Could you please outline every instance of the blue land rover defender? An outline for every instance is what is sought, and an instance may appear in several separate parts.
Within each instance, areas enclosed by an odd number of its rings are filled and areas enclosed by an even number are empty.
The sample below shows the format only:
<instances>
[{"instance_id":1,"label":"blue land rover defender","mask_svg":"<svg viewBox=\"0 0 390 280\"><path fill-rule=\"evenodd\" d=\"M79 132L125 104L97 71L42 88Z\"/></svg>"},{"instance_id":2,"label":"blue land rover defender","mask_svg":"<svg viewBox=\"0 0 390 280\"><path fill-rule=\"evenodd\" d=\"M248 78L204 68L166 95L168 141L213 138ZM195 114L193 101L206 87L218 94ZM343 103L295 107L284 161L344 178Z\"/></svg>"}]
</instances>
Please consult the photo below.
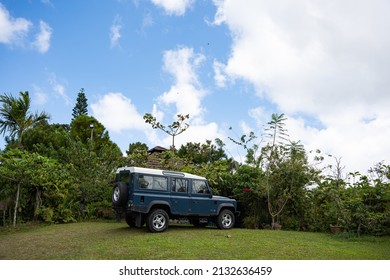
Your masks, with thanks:
<instances>
[{"instance_id":1,"label":"blue land rover defender","mask_svg":"<svg viewBox=\"0 0 390 280\"><path fill-rule=\"evenodd\" d=\"M181 172L177 172L135 167L125 167L117 169L115 186L113 187L112 200L113 208L116 212L118 218L124 215L128 225L132 227L141 227L146 223L148 229L152 232L162 232L168 228L169 220L180 219L188 220L192 224L196 226L206 226L211 222L221 229L231 229L234 225L235 221L235 217L238 213L236 200L225 197L217 196L213 195L206 178L199 176Z\"/></svg>"}]
</instances>

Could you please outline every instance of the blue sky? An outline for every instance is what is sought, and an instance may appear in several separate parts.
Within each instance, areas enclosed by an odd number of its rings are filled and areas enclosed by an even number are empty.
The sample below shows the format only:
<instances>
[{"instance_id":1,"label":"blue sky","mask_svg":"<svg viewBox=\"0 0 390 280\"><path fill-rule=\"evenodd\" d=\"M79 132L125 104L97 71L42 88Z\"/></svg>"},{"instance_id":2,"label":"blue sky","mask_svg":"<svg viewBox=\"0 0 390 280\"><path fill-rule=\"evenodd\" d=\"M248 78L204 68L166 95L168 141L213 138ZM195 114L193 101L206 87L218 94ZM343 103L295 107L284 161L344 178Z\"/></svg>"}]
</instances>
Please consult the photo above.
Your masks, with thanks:
<instances>
[{"instance_id":1,"label":"blue sky","mask_svg":"<svg viewBox=\"0 0 390 280\"><path fill-rule=\"evenodd\" d=\"M175 139L178 146L189 141L198 142L220 138L226 142L228 151L238 159L245 155L227 139L253 130L259 136L272 113L285 113L288 118L287 126L291 139L301 141L308 151L317 149L341 159L346 171L358 170L364 173L375 163L383 160L388 163L390 158L390 91L390 35L388 31L390 23L387 13L390 9L390 2L384 0L364 1L271 1L259 0L235 1L213 0L114 0L108 1L0 0L0 92L16 95L21 91L30 91L34 111L47 111L51 116L51 123L69 123L78 92L84 87L88 100L90 113L106 126L112 139L124 152L130 143L141 141L152 147L158 145L169 147L171 139L161 132L151 129L141 118L146 113L152 113L163 123L170 124L178 113L190 114L190 129Z\"/></svg>"}]
</instances>

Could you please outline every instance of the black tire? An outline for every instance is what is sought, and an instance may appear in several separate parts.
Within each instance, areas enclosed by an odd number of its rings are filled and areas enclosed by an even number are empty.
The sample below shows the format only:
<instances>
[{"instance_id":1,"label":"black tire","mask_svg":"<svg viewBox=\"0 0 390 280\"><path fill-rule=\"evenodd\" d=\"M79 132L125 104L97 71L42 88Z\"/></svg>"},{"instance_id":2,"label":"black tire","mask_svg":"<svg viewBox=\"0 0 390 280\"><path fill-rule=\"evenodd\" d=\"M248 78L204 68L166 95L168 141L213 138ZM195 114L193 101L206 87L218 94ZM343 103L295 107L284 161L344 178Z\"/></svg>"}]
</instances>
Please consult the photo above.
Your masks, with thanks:
<instances>
[{"instance_id":1,"label":"black tire","mask_svg":"<svg viewBox=\"0 0 390 280\"><path fill-rule=\"evenodd\" d=\"M114 206L121 207L126 205L128 197L128 192L126 183L121 182L117 182L114 187L113 189L112 196L112 202Z\"/></svg>"},{"instance_id":2,"label":"black tire","mask_svg":"<svg viewBox=\"0 0 390 280\"><path fill-rule=\"evenodd\" d=\"M135 217L134 217L131 215L126 214L125 220L129 227L135 227Z\"/></svg>"},{"instance_id":3,"label":"black tire","mask_svg":"<svg viewBox=\"0 0 390 280\"><path fill-rule=\"evenodd\" d=\"M217 227L220 229L229 229L233 228L235 221L235 217L232 211L228 209L223 209L218 216L217 221Z\"/></svg>"},{"instance_id":4,"label":"black tire","mask_svg":"<svg viewBox=\"0 0 390 280\"><path fill-rule=\"evenodd\" d=\"M147 218L147 226L150 232L161 232L165 231L168 227L169 221L169 217L166 211L165 211L161 209L154 209L149 214Z\"/></svg>"},{"instance_id":5,"label":"black tire","mask_svg":"<svg viewBox=\"0 0 390 280\"><path fill-rule=\"evenodd\" d=\"M129 227L137 227L136 221L136 217L130 214L126 214L125 220ZM139 227L143 227L143 226L145 223L145 219L144 214L141 218L141 223Z\"/></svg>"}]
</instances>

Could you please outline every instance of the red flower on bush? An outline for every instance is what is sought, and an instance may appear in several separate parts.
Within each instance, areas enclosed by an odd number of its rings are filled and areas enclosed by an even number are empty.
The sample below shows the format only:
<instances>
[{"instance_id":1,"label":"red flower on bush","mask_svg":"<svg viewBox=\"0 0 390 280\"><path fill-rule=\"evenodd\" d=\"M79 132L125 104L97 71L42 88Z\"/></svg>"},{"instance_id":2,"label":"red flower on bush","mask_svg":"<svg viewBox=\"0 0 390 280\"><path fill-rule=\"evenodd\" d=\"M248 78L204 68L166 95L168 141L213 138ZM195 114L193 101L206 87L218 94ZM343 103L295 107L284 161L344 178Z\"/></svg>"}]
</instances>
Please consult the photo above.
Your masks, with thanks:
<instances>
[{"instance_id":1,"label":"red flower on bush","mask_svg":"<svg viewBox=\"0 0 390 280\"><path fill-rule=\"evenodd\" d=\"M243 191L246 192L247 192L251 189L248 187L244 187Z\"/></svg>"}]
</instances>

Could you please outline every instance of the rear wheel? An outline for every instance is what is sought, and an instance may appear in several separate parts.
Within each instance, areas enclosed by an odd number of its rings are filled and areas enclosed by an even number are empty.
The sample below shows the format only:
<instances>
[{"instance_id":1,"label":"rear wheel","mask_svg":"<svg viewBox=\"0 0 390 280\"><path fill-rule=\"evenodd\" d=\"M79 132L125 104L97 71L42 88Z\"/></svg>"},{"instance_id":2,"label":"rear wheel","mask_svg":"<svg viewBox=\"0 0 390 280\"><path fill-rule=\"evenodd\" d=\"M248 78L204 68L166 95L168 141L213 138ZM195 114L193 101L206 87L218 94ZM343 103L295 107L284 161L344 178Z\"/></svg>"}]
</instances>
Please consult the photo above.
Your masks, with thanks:
<instances>
[{"instance_id":1,"label":"rear wheel","mask_svg":"<svg viewBox=\"0 0 390 280\"><path fill-rule=\"evenodd\" d=\"M141 225L137 226L137 218L136 216L130 214L126 214L125 221L126 219L126 223L130 226L128 227L143 227L143 226L145 223L145 219L144 215L138 217L140 220L140 224Z\"/></svg>"},{"instance_id":2,"label":"rear wheel","mask_svg":"<svg viewBox=\"0 0 390 280\"><path fill-rule=\"evenodd\" d=\"M155 209L148 215L147 220L147 225L150 232L162 232L168 228L169 221L169 217L166 211L161 209Z\"/></svg>"},{"instance_id":3,"label":"rear wheel","mask_svg":"<svg viewBox=\"0 0 390 280\"><path fill-rule=\"evenodd\" d=\"M234 225L235 221L235 217L232 211L228 209L225 209L221 211L217 219L217 224L218 228L223 229L231 229Z\"/></svg>"},{"instance_id":4,"label":"rear wheel","mask_svg":"<svg viewBox=\"0 0 390 280\"><path fill-rule=\"evenodd\" d=\"M128 224L129 227L135 227L135 217L134 217L131 215L126 215L125 219L127 224Z\"/></svg>"}]
</instances>

